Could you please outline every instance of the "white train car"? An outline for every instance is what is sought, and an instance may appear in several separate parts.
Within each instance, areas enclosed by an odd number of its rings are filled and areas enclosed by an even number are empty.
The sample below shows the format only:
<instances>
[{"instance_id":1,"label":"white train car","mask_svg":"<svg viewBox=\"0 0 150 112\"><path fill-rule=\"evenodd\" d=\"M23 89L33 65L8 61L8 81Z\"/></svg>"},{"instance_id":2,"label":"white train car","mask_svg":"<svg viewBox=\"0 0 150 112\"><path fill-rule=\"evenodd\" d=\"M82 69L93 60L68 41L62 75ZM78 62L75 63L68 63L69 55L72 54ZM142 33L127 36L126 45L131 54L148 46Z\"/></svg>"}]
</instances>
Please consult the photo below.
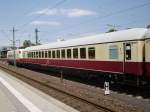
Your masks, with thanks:
<instances>
[{"instance_id":1,"label":"white train car","mask_svg":"<svg viewBox=\"0 0 150 112\"><path fill-rule=\"evenodd\" d=\"M23 53L24 49L16 49L15 52L15 57L16 61L18 61L23 58ZM8 51L7 54L7 59L9 64L13 64L14 60L14 51L12 50L13 51Z\"/></svg>"}]
</instances>

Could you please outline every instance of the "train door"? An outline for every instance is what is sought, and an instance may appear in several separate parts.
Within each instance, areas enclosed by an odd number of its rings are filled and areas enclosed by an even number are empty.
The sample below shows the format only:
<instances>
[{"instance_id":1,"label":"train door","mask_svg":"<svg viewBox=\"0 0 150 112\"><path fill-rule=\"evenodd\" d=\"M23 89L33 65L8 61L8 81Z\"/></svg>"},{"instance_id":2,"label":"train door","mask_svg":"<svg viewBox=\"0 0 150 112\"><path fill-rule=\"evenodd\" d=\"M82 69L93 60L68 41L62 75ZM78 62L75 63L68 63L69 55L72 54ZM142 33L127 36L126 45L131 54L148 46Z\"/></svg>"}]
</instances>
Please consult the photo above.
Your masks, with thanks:
<instances>
[{"instance_id":1,"label":"train door","mask_svg":"<svg viewBox=\"0 0 150 112\"><path fill-rule=\"evenodd\" d=\"M137 67L136 63L138 58L138 46L137 42L126 42L128 43L124 43L124 53L123 68L123 72L127 74L135 74L135 76L137 72L136 71L136 67Z\"/></svg>"}]
</instances>

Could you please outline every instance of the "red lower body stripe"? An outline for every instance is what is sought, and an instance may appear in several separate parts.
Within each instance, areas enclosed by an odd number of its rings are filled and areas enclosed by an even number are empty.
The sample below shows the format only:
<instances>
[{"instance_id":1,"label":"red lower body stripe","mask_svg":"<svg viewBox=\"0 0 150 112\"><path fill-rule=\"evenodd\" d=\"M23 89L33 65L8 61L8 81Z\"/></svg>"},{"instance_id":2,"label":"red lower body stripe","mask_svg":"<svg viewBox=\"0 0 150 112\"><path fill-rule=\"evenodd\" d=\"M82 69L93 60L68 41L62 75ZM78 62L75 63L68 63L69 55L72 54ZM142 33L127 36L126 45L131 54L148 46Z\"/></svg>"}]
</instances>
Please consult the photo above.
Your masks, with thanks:
<instances>
[{"instance_id":1,"label":"red lower body stripe","mask_svg":"<svg viewBox=\"0 0 150 112\"><path fill-rule=\"evenodd\" d=\"M127 73L135 75L142 75L144 73L143 70L144 63L140 62L126 62L126 63L115 61L96 61L80 60L58 60L58 59L56 60L52 59L54 60L48 59L18 59L20 60L16 60L20 62L25 62L35 64L46 65L51 66L71 68L82 69L97 71L111 72L114 73ZM150 64L147 64L147 67L148 71L146 72L150 73L150 70L148 69L150 66ZM123 65L124 63L124 67Z\"/></svg>"}]
</instances>

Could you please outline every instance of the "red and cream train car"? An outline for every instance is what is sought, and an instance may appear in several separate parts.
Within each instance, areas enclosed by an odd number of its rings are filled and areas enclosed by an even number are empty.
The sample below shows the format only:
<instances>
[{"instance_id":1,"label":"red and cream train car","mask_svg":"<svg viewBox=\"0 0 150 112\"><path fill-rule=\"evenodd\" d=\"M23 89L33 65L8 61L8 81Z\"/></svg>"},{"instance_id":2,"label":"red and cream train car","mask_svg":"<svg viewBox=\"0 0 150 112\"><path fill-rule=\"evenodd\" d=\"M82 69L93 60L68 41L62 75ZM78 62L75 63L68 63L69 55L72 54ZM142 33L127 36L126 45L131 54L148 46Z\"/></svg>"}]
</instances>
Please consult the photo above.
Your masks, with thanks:
<instances>
[{"instance_id":1,"label":"red and cream train car","mask_svg":"<svg viewBox=\"0 0 150 112\"><path fill-rule=\"evenodd\" d=\"M148 76L150 79L150 39L146 39L145 42L145 65L146 69L145 69Z\"/></svg>"},{"instance_id":2,"label":"red and cream train car","mask_svg":"<svg viewBox=\"0 0 150 112\"><path fill-rule=\"evenodd\" d=\"M150 34L148 29L144 28L133 28L135 29L131 29L114 32L109 33L99 34L92 36L85 37L69 40L56 42L43 45L40 45L26 48L23 53L23 58L17 61L20 63L25 64L40 65L44 67L45 65L49 67L64 68L72 69L77 70L92 71L101 73L105 73L111 75L111 77L113 77L129 79L129 77L132 77L138 80L143 78L144 77L150 76Z\"/></svg>"}]
</instances>

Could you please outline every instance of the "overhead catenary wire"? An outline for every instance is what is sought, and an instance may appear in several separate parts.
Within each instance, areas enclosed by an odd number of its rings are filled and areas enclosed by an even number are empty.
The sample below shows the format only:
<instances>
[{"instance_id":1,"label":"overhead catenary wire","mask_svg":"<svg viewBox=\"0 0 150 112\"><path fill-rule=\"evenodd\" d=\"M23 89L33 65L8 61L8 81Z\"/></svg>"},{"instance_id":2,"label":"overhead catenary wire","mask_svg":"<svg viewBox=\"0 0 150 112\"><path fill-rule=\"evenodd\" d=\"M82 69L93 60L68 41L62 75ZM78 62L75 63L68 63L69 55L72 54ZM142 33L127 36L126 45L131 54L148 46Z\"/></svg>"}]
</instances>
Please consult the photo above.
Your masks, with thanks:
<instances>
[{"instance_id":1,"label":"overhead catenary wire","mask_svg":"<svg viewBox=\"0 0 150 112\"><path fill-rule=\"evenodd\" d=\"M81 37L89 35L98 34L102 28L103 27L99 27L99 28L94 29L86 31L86 32L73 33L71 32L64 35L62 36L65 36L67 39L67 37L72 38ZM132 27L127 25L130 25L137 22L138 21L131 21L127 23L124 23L120 25L119 26L124 29L129 29ZM47 33L49 32L47 31L43 31ZM106 25L108 28L107 24ZM148 19L149 21L149 18ZM118 29L117 28L117 30L118 30ZM106 30L106 32L107 32L107 31ZM47 41L46 42L47 44ZM48 43L49 43L49 42L48 41Z\"/></svg>"},{"instance_id":2,"label":"overhead catenary wire","mask_svg":"<svg viewBox=\"0 0 150 112\"><path fill-rule=\"evenodd\" d=\"M41 17L43 15L39 15L29 21L17 27L20 28L19 31L22 31L25 26L26 26L33 21ZM58 6L62 4L68 0L62 0L58 2L54 5L49 8L50 9L56 8ZM10 40L8 36L4 30L1 30L1 31L6 38L8 38L8 40Z\"/></svg>"},{"instance_id":3,"label":"overhead catenary wire","mask_svg":"<svg viewBox=\"0 0 150 112\"><path fill-rule=\"evenodd\" d=\"M103 28L98 27L100 28L92 29L94 30L89 30L83 33L84 32L80 33L77 33L74 34L72 33L67 34L72 36L71 37L83 36L95 34L95 30L97 34L98 32L99 34L99 30ZM123 27L132 23L134 23L134 21L132 21L127 23L119 25L117 26L122 27ZM126 26L125 29L128 29ZM106 25L107 27L107 24ZM107 32L107 31L106 30L106 32Z\"/></svg>"},{"instance_id":4,"label":"overhead catenary wire","mask_svg":"<svg viewBox=\"0 0 150 112\"><path fill-rule=\"evenodd\" d=\"M103 16L98 16L100 17L93 18L89 20L85 21L75 24L70 25L69 27L65 28L65 31L67 29L71 29L69 28L73 29L77 27L81 26L85 24L90 24L97 21L95 20L99 20L98 21L105 18L117 15L117 14L121 14L127 12L127 11L131 11L137 9L147 6L149 6L150 4L150 2L147 2L139 5L138 5L128 8L120 10L113 12L110 13ZM90 22L87 22L88 21Z\"/></svg>"},{"instance_id":5,"label":"overhead catenary wire","mask_svg":"<svg viewBox=\"0 0 150 112\"><path fill-rule=\"evenodd\" d=\"M90 22L86 23L88 22L86 21L81 22L76 24L73 24L66 28L61 30L62 32L59 33L61 33L65 31L68 29L71 29L69 28L73 29L80 26L85 25L83 24L92 24L92 23L97 21L98 19L98 21L105 18L119 14L132 10L133 10L144 7L150 5L150 2L148 2L138 5L128 8L113 12L110 13L103 16L98 16L100 17L93 18L89 20L88 21ZM21 30L30 23L35 20L36 20L42 16L42 14L37 16L36 17L24 24L19 27L22 27ZM68 0L62 0L58 2L53 6L47 9L51 9L55 8L60 5L67 1Z\"/></svg>"},{"instance_id":6,"label":"overhead catenary wire","mask_svg":"<svg viewBox=\"0 0 150 112\"><path fill-rule=\"evenodd\" d=\"M20 29L21 27L21 30L26 26L30 24L32 21L36 20L42 16L42 14L39 15L27 22L19 26ZM53 9L62 4L66 2L68 0L62 0L58 2L53 6L52 6L49 8L47 9ZM46 12L49 10L45 11Z\"/></svg>"},{"instance_id":7,"label":"overhead catenary wire","mask_svg":"<svg viewBox=\"0 0 150 112\"><path fill-rule=\"evenodd\" d=\"M70 38L83 37L91 35L99 34L101 29L103 28L101 27L94 29L83 32L84 31L76 33L71 32L64 35L63 36L61 35L62 37L66 37L63 39L67 39L69 37ZM135 23L135 21L130 21L132 22L129 22L119 25L121 28L124 28L127 29L131 27L124 27L130 24ZM46 38L44 42L43 40L44 43L49 43L48 40L48 38ZM44 32L48 33L48 31L41 31ZM108 28L107 24L106 25ZM107 32L106 30L105 32ZM118 29L117 28L117 30L118 30ZM101 33L102 33L102 32L101 31ZM59 36L58 35L58 37L59 37Z\"/></svg>"},{"instance_id":8,"label":"overhead catenary wire","mask_svg":"<svg viewBox=\"0 0 150 112\"><path fill-rule=\"evenodd\" d=\"M0 30L1 33L9 40L11 40L8 35L5 31L6 30L1 29L3 30Z\"/></svg>"},{"instance_id":9,"label":"overhead catenary wire","mask_svg":"<svg viewBox=\"0 0 150 112\"><path fill-rule=\"evenodd\" d=\"M92 24L92 23L97 21L98 19L98 21L105 18L117 15L118 14L124 13L125 12L134 10L140 8L150 5L150 2L146 2L148 3L145 3L138 5L128 8L113 12L110 13L103 16L99 16L95 18L93 18L89 20L88 21L90 22L85 21L75 24L70 25L69 27L62 29L60 33L58 35L67 30L67 29L71 29L69 28L73 29L77 27L81 26L85 24ZM29 21L25 23L20 26L19 25L20 30L23 30L24 27L28 25L33 21L36 20L42 16L42 14L37 16L36 17ZM62 0L58 2L53 6L48 9L52 9L55 8L60 5L67 1L68 0Z\"/></svg>"}]
</instances>

